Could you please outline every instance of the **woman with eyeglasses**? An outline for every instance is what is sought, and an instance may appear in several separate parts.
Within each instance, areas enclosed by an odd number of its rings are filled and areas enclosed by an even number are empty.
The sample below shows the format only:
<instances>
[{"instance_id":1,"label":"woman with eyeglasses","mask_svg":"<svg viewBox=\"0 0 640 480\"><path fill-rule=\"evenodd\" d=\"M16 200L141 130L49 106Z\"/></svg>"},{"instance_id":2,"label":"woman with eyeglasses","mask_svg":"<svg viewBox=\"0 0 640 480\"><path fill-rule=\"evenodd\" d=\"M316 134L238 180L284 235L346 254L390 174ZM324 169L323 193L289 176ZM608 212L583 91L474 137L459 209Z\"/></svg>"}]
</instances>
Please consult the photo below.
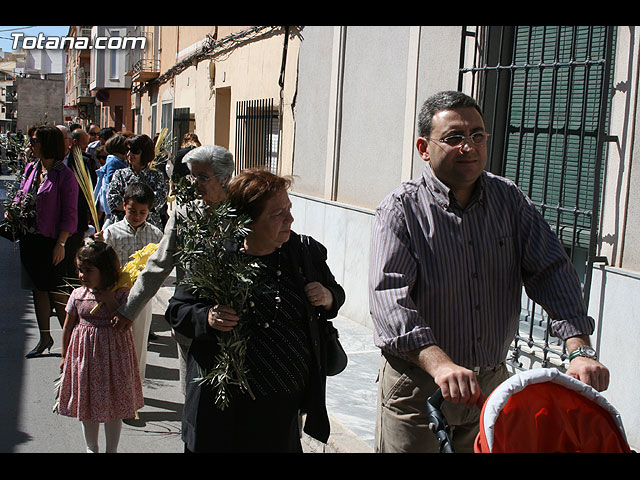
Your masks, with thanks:
<instances>
[{"instance_id":1,"label":"woman with eyeglasses","mask_svg":"<svg viewBox=\"0 0 640 480\"><path fill-rule=\"evenodd\" d=\"M20 189L16 197L31 214L23 215L21 221L26 231L20 236L21 287L32 291L36 317L40 334L40 339L36 347L27 354L27 358L40 356L45 350L50 351L54 342L50 332L50 315L53 307L61 327L64 323L67 295L62 291L65 285L64 274L65 241L77 230L77 211L79 188L75 175L63 162L65 154L65 145L62 132L57 127L47 126L39 126L30 140L34 160L26 165Z\"/></svg>"},{"instance_id":2,"label":"woman with eyeglasses","mask_svg":"<svg viewBox=\"0 0 640 480\"><path fill-rule=\"evenodd\" d=\"M152 169L149 165L154 159L154 145L152 139L144 134L133 136L127 139L126 144L127 151L126 158L129 166L115 172L109 186L107 194L107 202L112 214L111 221L115 222L124 218L124 206L123 202L124 194L128 186L133 183L143 183L151 187L155 195L154 204L146 221L163 230L163 224L160 213L167 200L168 186L163 174L160 170Z\"/></svg>"},{"instance_id":3,"label":"woman with eyeglasses","mask_svg":"<svg viewBox=\"0 0 640 480\"><path fill-rule=\"evenodd\" d=\"M179 283L183 277L183 272L180 266L176 264L177 243L178 239L177 222L178 215L185 215L185 208L179 205L171 212L164 230L164 235L158 246L157 250L150 258L131 289L126 303L119 308L113 320L114 328L128 328L136 319L145 306L156 294L176 266L176 278ZM227 199L226 186L233 174L235 166L232 154L225 147L206 145L191 150L184 159L190 173L189 179L194 182L199 197L197 201L209 205L214 205ZM173 333L178 345L179 366L182 391L186 391L185 377L187 352L192 340L174 331Z\"/></svg>"}]
</instances>

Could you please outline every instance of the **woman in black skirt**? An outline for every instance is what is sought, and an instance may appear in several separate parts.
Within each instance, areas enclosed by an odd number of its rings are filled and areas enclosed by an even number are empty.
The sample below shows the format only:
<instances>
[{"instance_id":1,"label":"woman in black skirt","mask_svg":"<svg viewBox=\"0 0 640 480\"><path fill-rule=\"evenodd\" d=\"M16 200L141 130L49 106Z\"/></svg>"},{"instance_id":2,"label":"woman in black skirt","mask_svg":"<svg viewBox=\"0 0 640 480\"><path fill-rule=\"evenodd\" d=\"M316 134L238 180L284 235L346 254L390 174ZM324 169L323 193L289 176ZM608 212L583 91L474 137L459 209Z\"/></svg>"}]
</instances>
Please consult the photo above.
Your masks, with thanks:
<instances>
[{"instance_id":1,"label":"woman in black skirt","mask_svg":"<svg viewBox=\"0 0 640 480\"><path fill-rule=\"evenodd\" d=\"M326 371L326 356L323 339L326 319L335 317L345 298L344 290L336 281L326 263L326 248L311 239L310 258L318 281L308 282L303 273L302 244L299 235L292 231L291 203L288 196L289 180L262 170L245 170L231 180L227 189L228 199L240 214L248 214L252 220L244 244L246 253L260 260L264 282L252 297L250 314L241 321L250 322L251 328L245 359L248 369L249 385L254 397L239 391L232 391L229 405L222 410L215 405L215 393L211 386L194 380L211 367L217 351L216 335L218 331L228 331L238 325L238 317L235 311L208 299L198 298L184 286L177 286L165 315L174 328L193 339L187 361L187 387L182 426L182 435L186 452L302 452L300 437L300 414L305 414L304 432L326 444L329 436L329 424L325 401Z\"/></svg>"},{"instance_id":2,"label":"woman in black skirt","mask_svg":"<svg viewBox=\"0 0 640 480\"><path fill-rule=\"evenodd\" d=\"M65 285L65 264L63 260L65 256L65 241L77 230L77 203L79 188L75 175L63 162L65 151L64 135L58 128L50 126L39 126L30 140L35 161L27 163L18 197L33 214L22 219L26 224L26 232L20 237L21 278L22 288L32 290L36 317L40 333L40 339L35 348L25 356L29 358L41 355L45 349L51 350L53 339L50 333L50 316L52 307L56 312L60 325L64 325L66 300Z\"/></svg>"}]
</instances>

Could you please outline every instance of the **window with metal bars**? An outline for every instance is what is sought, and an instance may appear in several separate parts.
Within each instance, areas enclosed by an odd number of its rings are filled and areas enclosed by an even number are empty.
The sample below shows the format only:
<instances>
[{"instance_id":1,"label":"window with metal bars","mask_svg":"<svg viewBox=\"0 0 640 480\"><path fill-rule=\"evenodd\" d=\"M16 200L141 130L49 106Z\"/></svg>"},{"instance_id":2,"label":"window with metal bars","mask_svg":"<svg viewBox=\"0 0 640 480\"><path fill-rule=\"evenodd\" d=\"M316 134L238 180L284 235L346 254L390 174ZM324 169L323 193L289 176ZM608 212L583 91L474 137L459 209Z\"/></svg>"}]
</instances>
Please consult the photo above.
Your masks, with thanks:
<instances>
[{"instance_id":1,"label":"window with metal bars","mask_svg":"<svg viewBox=\"0 0 640 480\"><path fill-rule=\"evenodd\" d=\"M590 289L591 264L594 254L600 203L601 173L605 150L607 120L615 37L615 26L512 26L508 27L463 27L459 90L471 91L483 109L488 130L492 133L488 169L513 180L533 201L560 238L582 279L586 300ZM531 345L535 336L544 338L545 342L541 347L545 363L550 352L545 320L542 310L523 296L523 321L528 324L527 342Z\"/></svg>"},{"instance_id":2,"label":"window with metal bars","mask_svg":"<svg viewBox=\"0 0 640 480\"><path fill-rule=\"evenodd\" d=\"M241 101L236 103L236 138L235 143L236 173L247 168L265 168L272 172L277 174L278 168L279 134L279 115L278 110L274 108L273 98L269 99Z\"/></svg>"}]
</instances>

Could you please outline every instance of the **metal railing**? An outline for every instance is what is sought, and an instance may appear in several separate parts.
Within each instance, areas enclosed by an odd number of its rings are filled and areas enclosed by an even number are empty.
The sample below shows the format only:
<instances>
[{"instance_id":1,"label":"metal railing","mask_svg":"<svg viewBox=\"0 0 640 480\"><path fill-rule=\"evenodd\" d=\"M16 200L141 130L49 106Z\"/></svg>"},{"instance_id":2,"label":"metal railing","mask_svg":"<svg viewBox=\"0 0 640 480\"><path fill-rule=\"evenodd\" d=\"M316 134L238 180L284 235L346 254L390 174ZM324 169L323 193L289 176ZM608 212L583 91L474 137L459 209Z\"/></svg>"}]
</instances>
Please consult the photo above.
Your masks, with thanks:
<instances>
[{"instance_id":1,"label":"metal railing","mask_svg":"<svg viewBox=\"0 0 640 480\"><path fill-rule=\"evenodd\" d=\"M608 106L616 26L560 26L466 27L462 28L462 45L460 55L459 88L477 99L483 109L488 130L492 133L488 165L488 170L512 179L529 196L559 237L581 278L585 302L588 303L593 261L595 257L601 190L601 171L607 139ZM512 344L509 362L514 368L523 369L536 365L564 367L567 356L563 342L550 336L548 315L523 292L520 328Z\"/></svg>"},{"instance_id":2,"label":"metal railing","mask_svg":"<svg viewBox=\"0 0 640 480\"><path fill-rule=\"evenodd\" d=\"M258 167L267 169L273 173L278 173L279 135L279 112L274 106L273 98L265 99L241 101L236 102L236 120L235 147L236 173L244 169Z\"/></svg>"},{"instance_id":3,"label":"metal railing","mask_svg":"<svg viewBox=\"0 0 640 480\"><path fill-rule=\"evenodd\" d=\"M159 73L160 69L160 60L151 58L142 58L135 63L132 67L132 71L131 72L134 77L142 73Z\"/></svg>"}]
</instances>

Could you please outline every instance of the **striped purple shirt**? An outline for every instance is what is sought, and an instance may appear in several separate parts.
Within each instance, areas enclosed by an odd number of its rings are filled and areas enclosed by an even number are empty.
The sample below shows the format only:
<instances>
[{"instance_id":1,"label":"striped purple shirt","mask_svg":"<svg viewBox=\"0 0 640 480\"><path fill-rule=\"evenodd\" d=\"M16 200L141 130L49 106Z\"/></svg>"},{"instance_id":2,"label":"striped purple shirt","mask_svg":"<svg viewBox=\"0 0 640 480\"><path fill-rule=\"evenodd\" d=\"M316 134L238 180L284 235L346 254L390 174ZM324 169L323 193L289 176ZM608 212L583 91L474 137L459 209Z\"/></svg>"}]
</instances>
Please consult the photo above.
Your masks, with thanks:
<instances>
[{"instance_id":1,"label":"striped purple shirt","mask_svg":"<svg viewBox=\"0 0 640 480\"><path fill-rule=\"evenodd\" d=\"M552 334L563 339L593 332L595 322L587 315L577 274L556 236L528 198L509 180L484 171L474 194L465 210L460 206L444 184L437 179L428 162L422 176L398 187L382 201L376 210L371 249L369 284L370 308L374 326L374 343L384 351L405 358L405 352L435 344L439 346L458 364L464 366L494 366L504 361L518 327L523 283L529 297L543 307L550 317Z\"/></svg>"}]
</instances>

